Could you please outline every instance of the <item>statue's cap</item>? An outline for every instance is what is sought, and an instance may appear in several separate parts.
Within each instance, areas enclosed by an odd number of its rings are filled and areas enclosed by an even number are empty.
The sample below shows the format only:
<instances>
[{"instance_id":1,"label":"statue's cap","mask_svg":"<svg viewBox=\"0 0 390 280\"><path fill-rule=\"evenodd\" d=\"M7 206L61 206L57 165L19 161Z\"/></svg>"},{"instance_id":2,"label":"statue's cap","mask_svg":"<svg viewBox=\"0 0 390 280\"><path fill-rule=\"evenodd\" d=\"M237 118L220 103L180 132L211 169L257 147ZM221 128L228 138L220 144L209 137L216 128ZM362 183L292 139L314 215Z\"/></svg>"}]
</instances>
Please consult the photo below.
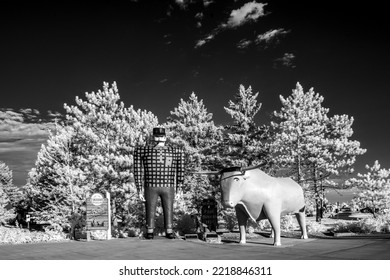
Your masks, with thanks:
<instances>
[{"instance_id":1,"label":"statue's cap","mask_svg":"<svg viewBox=\"0 0 390 280\"><path fill-rule=\"evenodd\" d=\"M165 128L160 127L157 127L153 128L153 136L166 136Z\"/></svg>"}]
</instances>

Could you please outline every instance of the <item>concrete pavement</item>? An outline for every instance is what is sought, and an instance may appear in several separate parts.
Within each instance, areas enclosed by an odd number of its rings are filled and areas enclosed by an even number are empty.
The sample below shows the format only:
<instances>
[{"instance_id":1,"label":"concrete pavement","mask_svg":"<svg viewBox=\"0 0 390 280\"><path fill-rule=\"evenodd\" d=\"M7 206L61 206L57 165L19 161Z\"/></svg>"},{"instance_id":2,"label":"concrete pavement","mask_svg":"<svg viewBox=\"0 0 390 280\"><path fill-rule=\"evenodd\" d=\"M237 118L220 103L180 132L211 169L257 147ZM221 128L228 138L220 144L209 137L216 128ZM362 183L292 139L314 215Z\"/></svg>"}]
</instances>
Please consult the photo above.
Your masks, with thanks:
<instances>
[{"instance_id":1,"label":"concrete pavement","mask_svg":"<svg viewBox=\"0 0 390 280\"><path fill-rule=\"evenodd\" d=\"M218 260L336 260L390 260L390 239L387 234L380 237L372 237L334 238L301 240L294 238L282 238L282 247L272 247L272 239L266 237L250 240L244 246L234 242L230 242L221 244L209 243L197 240L170 240L163 238L157 238L153 240L143 240L136 238L117 239L97 241L73 241L58 243L23 244L15 245L0 245L0 260L152 260L207 260L211 259Z\"/></svg>"}]
</instances>

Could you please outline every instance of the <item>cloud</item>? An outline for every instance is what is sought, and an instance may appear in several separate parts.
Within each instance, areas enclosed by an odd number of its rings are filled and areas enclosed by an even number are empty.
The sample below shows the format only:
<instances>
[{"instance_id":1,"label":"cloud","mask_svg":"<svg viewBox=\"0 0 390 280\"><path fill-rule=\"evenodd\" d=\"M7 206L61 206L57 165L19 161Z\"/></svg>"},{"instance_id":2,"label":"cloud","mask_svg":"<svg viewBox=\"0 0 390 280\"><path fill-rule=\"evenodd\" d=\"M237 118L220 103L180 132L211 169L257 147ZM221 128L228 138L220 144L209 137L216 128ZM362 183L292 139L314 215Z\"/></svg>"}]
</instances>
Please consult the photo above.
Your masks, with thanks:
<instances>
[{"instance_id":1,"label":"cloud","mask_svg":"<svg viewBox=\"0 0 390 280\"><path fill-rule=\"evenodd\" d=\"M196 14L195 17L196 19L201 20L203 19L204 15L202 12L200 12Z\"/></svg>"},{"instance_id":2,"label":"cloud","mask_svg":"<svg viewBox=\"0 0 390 280\"><path fill-rule=\"evenodd\" d=\"M214 3L214 1L212 0L203 0L203 5L206 7L210 6L209 5Z\"/></svg>"},{"instance_id":3,"label":"cloud","mask_svg":"<svg viewBox=\"0 0 390 280\"><path fill-rule=\"evenodd\" d=\"M237 44L237 47L241 49L245 49L249 47L252 43L252 41L251 40L243 39Z\"/></svg>"},{"instance_id":4,"label":"cloud","mask_svg":"<svg viewBox=\"0 0 390 280\"><path fill-rule=\"evenodd\" d=\"M190 4L195 3L200 1L198 0L175 0L175 2L179 7L183 9L187 9ZM209 5L214 3L216 1L212 0L203 0L202 2L204 7L208 7Z\"/></svg>"},{"instance_id":5,"label":"cloud","mask_svg":"<svg viewBox=\"0 0 390 280\"><path fill-rule=\"evenodd\" d=\"M229 17L225 23L222 23L215 28L203 38L197 41L194 48L199 48L215 38L219 33L225 30L230 29L234 29L245 24L245 23L253 21L257 21L260 17L265 16L264 7L268 4L258 3L254 1L253 2L249 2L245 4L240 8L235 10L232 10Z\"/></svg>"},{"instance_id":6,"label":"cloud","mask_svg":"<svg viewBox=\"0 0 390 280\"><path fill-rule=\"evenodd\" d=\"M285 67L294 68L296 67L293 62L294 62L295 58L295 55L291 53L284 53L283 57L275 59L274 64L274 68L276 68L280 65L284 66Z\"/></svg>"},{"instance_id":7,"label":"cloud","mask_svg":"<svg viewBox=\"0 0 390 280\"><path fill-rule=\"evenodd\" d=\"M201 28L202 26L202 22L201 22L204 16L205 15L201 12L200 12L196 14L195 17L195 18L197 21L196 26L197 24L197 28Z\"/></svg>"},{"instance_id":8,"label":"cloud","mask_svg":"<svg viewBox=\"0 0 390 280\"><path fill-rule=\"evenodd\" d=\"M230 14L230 16L226 24L228 28L235 28L242 25L247 22L251 21L255 21L260 17L265 15L264 11L264 7L268 4L258 3L254 1L245 4L240 8L236 10L233 10Z\"/></svg>"},{"instance_id":9,"label":"cloud","mask_svg":"<svg viewBox=\"0 0 390 280\"><path fill-rule=\"evenodd\" d=\"M279 38L289 33L291 31L287 31L282 28L278 28L280 29L276 29L270 30L262 34L258 35L254 42L257 44L264 44L266 48L269 44L274 43L279 43Z\"/></svg>"},{"instance_id":10,"label":"cloud","mask_svg":"<svg viewBox=\"0 0 390 280\"><path fill-rule=\"evenodd\" d=\"M259 35L253 40L247 39L243 39L237 43L237 48L241 49L245 49L252 45L259 45L263 47L264 49L269 47L272 44L278 44L280 41L280 37L284 36L290 32L289 30L287 31L282 28L278 28L280 29L272 29L264 33Z\"/></svg>"},{"instance_id":11,"label":"cloud","mask_svg":"<svg viewBox=\"0 0 390 280\"><path fill-rule=\"evenodd\" d=\"M198 40L195 46L195 48L201 47L202 46L208 42L215 38L215 36L219 33L211 33L207 35L208 36L203 39L199 40Z\"/></svg>"},{"instance_id":12,"label":"cloud","mask_svg":"<svg viewBox=\"0 0 390 280\"><path fill-rule=\"evenodd\" d=\"M195 48L198 48L206 44L206 41L202 39L200 41L199 39L195 45Z\"/></svg>"},{"instance_id":13,"label":"cloud","mask_svg":"<svg viewBox=\"0 0 390 280\"><path fill-rule=\"evenodd\" d=\"M38 110L34 109L21 109L17 111L10 109L5 109L1 108L0 111L0 139L2 143L10 139L19 139L34 138L47 137L49 129L53 129L55 120L61 119L62 117L61 113L49 111L46 115L46 117L42 116Z\"/></svg>"},{"instance_id":14,"label":"cloud","mask_svg":"<svg viewBox=\"0 0 390 280\"><path fill-rule=\"evenodd\" d=\"M63 116L61 113L49 110L47 113L48 117L49 117L53 119L62 118Z\"/></svg>"},{"instance_id":15,"label":"cloud","mask_svg":"<svg viewBox=\"0 0 390 280\"><path fill-rule=\"evenodd\" d=\"M192 1L190 0L175 0L175 2L179 7L183 9L187 9L189 5L189 3L190 5Z\"/></svg>"}]
</instances>

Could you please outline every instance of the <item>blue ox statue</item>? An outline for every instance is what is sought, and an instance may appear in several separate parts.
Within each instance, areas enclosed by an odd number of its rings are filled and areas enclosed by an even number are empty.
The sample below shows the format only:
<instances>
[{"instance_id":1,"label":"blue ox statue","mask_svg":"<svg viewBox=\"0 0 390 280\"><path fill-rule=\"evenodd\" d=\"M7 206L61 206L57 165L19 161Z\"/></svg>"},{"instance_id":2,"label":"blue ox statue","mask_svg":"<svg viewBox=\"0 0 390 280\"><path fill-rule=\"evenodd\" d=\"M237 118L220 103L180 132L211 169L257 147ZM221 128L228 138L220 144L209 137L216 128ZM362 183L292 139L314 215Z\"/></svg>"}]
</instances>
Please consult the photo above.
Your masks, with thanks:
<instances>
[{"instance_id":1,"label":"blue ox statue","mask_svg":"<svg viewBox=\"0 0 390 280\"><path fill-rule=\"evenodd\" d=\"M264 219L268 219L272 227L272 233L274 240L274 246L281 246L280 227L280 220L281 216L291 213L295 213L297 219L302 232L301 239L308 239L306 228L304 195L301 186L290 178L276 178L268 175L259 169L259 165L254 167L234 167L226 168L220 171L195 172L196 174L211 175L219 175L222 194L222 205L227 208L235 208L237 218L240 232L240 244L246 244L246 226L249 217L256 222Z\"/></svg>"}]
</instances>

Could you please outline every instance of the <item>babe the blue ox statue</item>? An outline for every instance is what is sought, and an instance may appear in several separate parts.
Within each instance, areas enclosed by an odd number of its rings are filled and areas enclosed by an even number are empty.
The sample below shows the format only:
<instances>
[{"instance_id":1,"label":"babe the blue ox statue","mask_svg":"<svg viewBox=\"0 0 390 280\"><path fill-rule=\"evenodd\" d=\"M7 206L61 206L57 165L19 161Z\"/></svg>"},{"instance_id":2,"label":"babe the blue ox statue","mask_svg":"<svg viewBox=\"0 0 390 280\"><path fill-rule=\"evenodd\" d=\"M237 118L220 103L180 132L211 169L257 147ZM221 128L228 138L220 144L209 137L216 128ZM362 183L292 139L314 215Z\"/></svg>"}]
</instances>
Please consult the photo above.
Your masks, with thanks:
<instances>
[{"instance_id":1,"label":"babe the blue ox statue","mask_svg":"<svg viewBox=\"0 0 390 280\"><path fill-rule=\"evenodd\" d=\"M302 232L301 239L308 239L306 228L304 195L301 186L290 178L276 178L268 175L262 171L257 167L230 167L220 171L210 172L196 172L197 174L212 175L220 175L220 182L222 194L222 205L227 208L235 208L240 231L240 244L246 243L246 226L249 217L256 222L264 219L268 219L272 227L274 238L274 246L281 246L280 227L280 220L281 216L291 213L295 213L297 219Z\"/></svg>"}]
</instances>

